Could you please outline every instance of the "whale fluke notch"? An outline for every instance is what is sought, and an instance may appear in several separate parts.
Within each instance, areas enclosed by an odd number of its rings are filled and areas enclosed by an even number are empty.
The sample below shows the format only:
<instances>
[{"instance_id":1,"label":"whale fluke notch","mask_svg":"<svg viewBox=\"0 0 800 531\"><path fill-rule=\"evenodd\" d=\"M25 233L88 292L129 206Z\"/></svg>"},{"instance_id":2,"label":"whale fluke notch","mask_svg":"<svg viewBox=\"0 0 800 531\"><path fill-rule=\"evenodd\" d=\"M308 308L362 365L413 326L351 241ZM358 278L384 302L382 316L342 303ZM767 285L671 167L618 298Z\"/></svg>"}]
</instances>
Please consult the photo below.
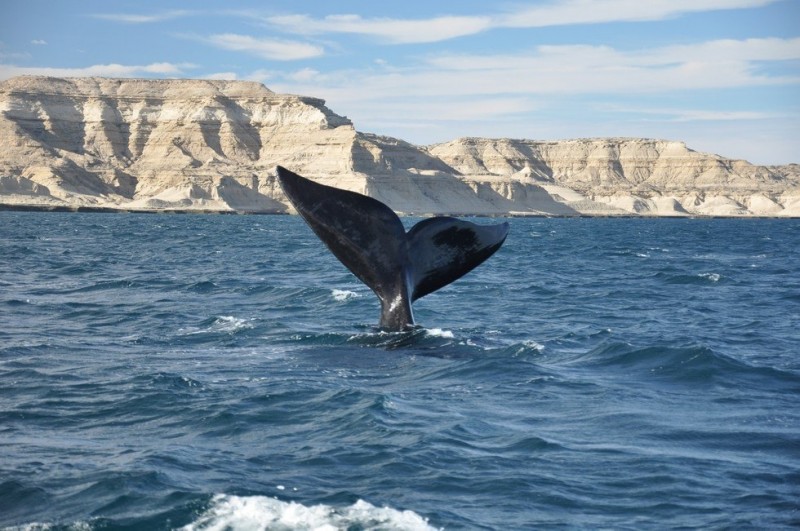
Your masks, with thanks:
<instances>
[{"instance_id":1,"label":"whale fluke notch","mask_svg":"<svg viewBox=\"0 0 800 531\"><path fill-rule=\"evenodd\" d=\"M380 327L391 330L402 330L414 324L411 305L416 300L449 284L475 268L497 251L505 240L509 229L508 223L493 225L480 225L450 217L436 217L423 220L406 232L399 218L388 206L377 200L361 194L320 184L278 166L277 175L284 192L295 208L314 232L338 259L376 294L381 302Z\"/></svg>"}]
</instances>

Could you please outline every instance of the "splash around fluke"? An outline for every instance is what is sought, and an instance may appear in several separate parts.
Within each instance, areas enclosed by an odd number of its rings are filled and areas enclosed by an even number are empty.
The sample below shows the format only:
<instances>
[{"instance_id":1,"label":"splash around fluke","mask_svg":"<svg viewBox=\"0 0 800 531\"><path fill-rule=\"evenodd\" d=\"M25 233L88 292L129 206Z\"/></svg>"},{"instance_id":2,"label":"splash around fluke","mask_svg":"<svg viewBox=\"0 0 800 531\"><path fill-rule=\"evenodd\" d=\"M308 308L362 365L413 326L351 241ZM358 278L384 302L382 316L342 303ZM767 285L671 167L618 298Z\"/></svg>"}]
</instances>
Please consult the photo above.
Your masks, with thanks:
<instances>
[{"instance_id":1,"label":"splash around fluke","mask_svg":"<svg viewBox=\"0 0 800 531\"><path fill-rule=\"evenodd\" d=\"M365 195L320 184L278 166L277 175L284 192L295 208L314 232L338 259L376 294L381 303L380 328L393 331L405 330L414 324L412 305L414 301L451 283L475 268L497 251L506 239L510 224L480 225L450 217L432 217L419 222L406 232L398 216L384 203Z\"/></svg>"}]
</instances>

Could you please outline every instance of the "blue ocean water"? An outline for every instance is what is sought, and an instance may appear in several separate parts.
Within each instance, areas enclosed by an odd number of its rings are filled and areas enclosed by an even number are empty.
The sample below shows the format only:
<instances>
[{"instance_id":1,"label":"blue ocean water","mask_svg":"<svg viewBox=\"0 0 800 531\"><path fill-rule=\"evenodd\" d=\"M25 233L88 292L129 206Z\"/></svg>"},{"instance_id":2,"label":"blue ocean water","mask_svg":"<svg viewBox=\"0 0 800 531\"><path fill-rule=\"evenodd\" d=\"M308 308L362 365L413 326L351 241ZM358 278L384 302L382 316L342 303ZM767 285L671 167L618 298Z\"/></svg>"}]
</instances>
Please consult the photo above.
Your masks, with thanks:
<instances>
[{"instance_id":1,"label":"blue ocean water","mask_svg":"<svg viewBox=\"0 0 800 531\"><path fill-rule=\"evenodd\" d=\"M336 261L298 217L0 212L0 529L259 529L790 528L800 525L800 220L644 219L511 219L511 232L503 248L485 264L452 285L415 303L418 329L404 333L381 333L377 298Z\"/></svg>"}]
</instances>

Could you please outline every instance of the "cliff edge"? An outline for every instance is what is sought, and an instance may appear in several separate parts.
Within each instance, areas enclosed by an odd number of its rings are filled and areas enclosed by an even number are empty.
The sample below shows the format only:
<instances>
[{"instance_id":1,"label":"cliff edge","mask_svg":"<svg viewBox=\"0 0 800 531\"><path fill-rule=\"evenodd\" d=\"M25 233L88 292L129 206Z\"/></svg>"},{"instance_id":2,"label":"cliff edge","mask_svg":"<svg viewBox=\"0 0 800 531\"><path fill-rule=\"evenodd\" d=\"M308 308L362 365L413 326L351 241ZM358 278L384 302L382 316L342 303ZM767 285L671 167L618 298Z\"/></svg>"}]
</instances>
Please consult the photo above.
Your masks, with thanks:
<instances>
[{"instance_id":1,"label":"cliff edge","mask_svg":"<svg viewBox=\"0 0 800 531\"><path fill-rule=\"evenodd\" d=\"M48 208L101 208L127 210L184 210L277 213L291 210L275 179L275 166L279 164L320 182L365 193L383 201L399 212L418 214L541 215L651 215L800 216L800 165L765 167L693 151L680 142L644 139L585 139L551 142L503 139L463 138L432 146L416 146L398 139L357 132L350 120L334 113L320 99L272 92L259 83L239 81L24 77L6 80L0 87L0 205Z\"/></svg>"}]
</instances>

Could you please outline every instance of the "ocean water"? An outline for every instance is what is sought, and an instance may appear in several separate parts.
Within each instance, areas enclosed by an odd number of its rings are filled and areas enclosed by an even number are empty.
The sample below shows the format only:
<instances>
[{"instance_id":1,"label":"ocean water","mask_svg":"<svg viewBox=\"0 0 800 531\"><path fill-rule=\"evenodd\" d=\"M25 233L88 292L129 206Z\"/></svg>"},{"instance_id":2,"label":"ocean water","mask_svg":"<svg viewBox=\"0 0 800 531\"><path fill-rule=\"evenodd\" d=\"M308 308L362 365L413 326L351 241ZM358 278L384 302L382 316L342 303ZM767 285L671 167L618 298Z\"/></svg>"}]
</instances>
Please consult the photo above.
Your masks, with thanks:
<instances>
[{"instance_id":1,"label":"ocean water","mask_svg":"<svg viewBox=\"0 0 800 531\"><path fill-rule=\"evenodd\" d=\"M378 299L333 258L298 217L281 216L152 215L0 212L0 529L568 529L789 528L800 526L800 220L644 219L511 219L511 232L503 248L485 264L457 282L415 303L418 329L403 333L380 332Z\"/></svg>"}]
</instances>

